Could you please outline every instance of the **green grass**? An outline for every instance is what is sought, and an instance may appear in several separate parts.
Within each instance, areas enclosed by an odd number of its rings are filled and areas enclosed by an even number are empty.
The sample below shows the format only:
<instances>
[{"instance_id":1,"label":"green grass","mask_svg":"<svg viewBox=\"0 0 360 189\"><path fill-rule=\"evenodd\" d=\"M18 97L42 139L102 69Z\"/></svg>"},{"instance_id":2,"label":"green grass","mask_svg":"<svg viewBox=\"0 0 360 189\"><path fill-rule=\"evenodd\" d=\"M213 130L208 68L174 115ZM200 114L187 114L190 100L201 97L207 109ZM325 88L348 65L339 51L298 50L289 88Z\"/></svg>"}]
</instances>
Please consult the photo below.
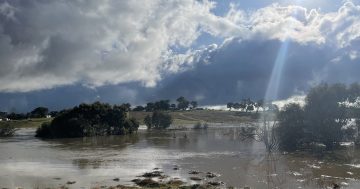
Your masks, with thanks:
<instances>
[{"instance_id":1,"label":"green grass","mask_svg":"<svg viewBox=\"0 0 360 189\"><path fill-rule=\"evenodd\" d=\"M191 111L169 111L173 119L173 123L176 125L180 125L195 124L199 122L218 123L241 123L252 120L251 116L247 115L239 114L239 112L224 111L212 110L193 110ZM134 118L140 122L140 124L143 124L143 119L144 119L146 115L151 115L151 112L130 112L130 117Z\"/></svg>"},{"instance_id":2,"label":"green grass","mask_svg":"<svg viewBox=\"0 0 360 189\"><path fill-rule=\"evenodd\" d=\"M241 123L253 120L250 115L243 115L238 112L225 111L211 110L193 110L191 111L169 111L169 112L173 118L173 123L176 125L193 125L199 122L218 123ZM33 119L20 120L0 121L0 125L6 124L10 124L16 128L37 128L46 122L51 122L53 118L31 118ZM140 122L140 124L144 124L143 121L146 115L151 115L151 112L130 112L130 117L134 118Z\"/></svg>"},{"instance_id":3,"label":"green grass","mask_svg":"<svg viewBox=\"0 0 360 189\"><path fill-rule=\"evenodd\" d=\"M204 122L213 123L223 123L234 124L246 122L252 120L251 115L239 112L222 111L216 110L193 110L191 111L173 111L175 112L169 111L169 113L173 119L173 124L178 125L194 125L199 122L204 123ZM0 121L0 126L5 124L9 124L17 128L38 128L42 124L46 122L51 122L54 118L31 118L33 119L20 120ZM140 124L144 124L144 119L146 115L151 115L151 112L130 112L130 117L134 118L140 122ZM252 115L256 115L253 112Z\"/></svg>"},{"instance_id":4,"label":"green grass","mask_svg":"<svg viewBox=\"0 0 360 189\"><path fill-rule=\"evenodd\" d=\"M43 124L43 123L48 122L52 122L50 121L54 118L31 118L33 119L20 120L2 121L1 120L0 125L3 125L8 124L16 128L37 128Z\"/></svg>"}]
</instances>

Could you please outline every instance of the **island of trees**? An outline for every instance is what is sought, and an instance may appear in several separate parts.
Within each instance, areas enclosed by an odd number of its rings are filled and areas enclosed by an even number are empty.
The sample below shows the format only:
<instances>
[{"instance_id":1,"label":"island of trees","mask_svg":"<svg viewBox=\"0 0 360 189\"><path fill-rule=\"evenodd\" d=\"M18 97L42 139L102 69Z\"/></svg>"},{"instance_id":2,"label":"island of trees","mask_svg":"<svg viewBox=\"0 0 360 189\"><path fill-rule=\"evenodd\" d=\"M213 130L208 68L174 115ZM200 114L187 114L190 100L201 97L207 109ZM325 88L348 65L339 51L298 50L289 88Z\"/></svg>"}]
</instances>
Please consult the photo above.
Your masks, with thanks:
<instances>
[{"instance_id":1,"label":"island of trees","mask_svg":"<svg viewBox=\"0 0 360 189\"><path fill-rule=\"evenodd\" d=\"M170 100L161 100L153 102L149 102L145 105L147 106L137 106L133 109L131 110L136 111L144 111L148 112L159 111L173 111L184 110L191 109L189 110L200 109L202 108L196 108L199 106L198 105L197 101L190 101L185 98L185 97L182 96L176 99L177 104L173 103L170 103Z\"/></svg>"},{"instance_id":2,"label":"island of trees","mask_svg":"<svg viewBox=\"0 0 360 189\"><path fill-rule=\"evenodd\" d=\"M96 102L92 104L81 104L71 109L63 111L49 123L44 123L41 127L37 129L36 133L36 137L45 138L59 138L78 137L93 136L116 135L121 135L130 134L137 131L139 124L135 119L128 118L129 107L125 104L119 106L117 105L112 106L108 104Z\"/></svg>"}]
</instances>

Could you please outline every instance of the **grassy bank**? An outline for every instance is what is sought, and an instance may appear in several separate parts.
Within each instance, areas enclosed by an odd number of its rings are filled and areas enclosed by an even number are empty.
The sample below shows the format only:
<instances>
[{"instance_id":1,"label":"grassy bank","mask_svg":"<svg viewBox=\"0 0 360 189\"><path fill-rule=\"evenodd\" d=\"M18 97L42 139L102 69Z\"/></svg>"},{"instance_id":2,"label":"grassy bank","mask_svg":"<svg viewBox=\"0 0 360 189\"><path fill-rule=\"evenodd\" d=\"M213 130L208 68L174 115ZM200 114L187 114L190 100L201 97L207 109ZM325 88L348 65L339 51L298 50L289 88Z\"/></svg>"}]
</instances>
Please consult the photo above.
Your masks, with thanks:
<instances>
[{"instance_id":1,"label":"grassy bank","mask_svg":"<svg viewBox=\"0 0 360 189\"><path fill-rule=\"evenodd\" d=\"M243 113L239 112L223 111L213 110L194 110L192 111L169 111L173 119L173 124L179 125L184 124L184 125L189 124L194 124L198 122L219 123L242 123L247 121L251 121L253 116L250 116L250 114ZM130 112L130 117L132 117L139 121L142 125L144 119L146 115L150 115L152 113L150 112ZM255 115L255 113L251 114L251 115Z\"/></svg>"},{"instance_id":2,"label":"grassy bank","mask_svg":"<svg viewBox=\"0 0 360 189\"><path fill-rule=\"evenodd\" d=\"M178 125L191 125L195 124L199 122L216 123L230 123L228 124L237 123L241 123L250 121L254 118L249 114L238 112L225 111L211 110L195 110L191 111L169 111L169 113L173 118L173 124ZM30 119L22 120L0 121L0 126L5 124L9 124L17 128L37 128L42 124L46 122L51 122L52 118L34 118ZM146 115L150 115L152 112L130 112L130 117L134 118L140 122L140 124L144 124L143 121ZM255 113L250 114L255 116Z\"/></svg>"},{"instance_id":3,"label":"grassy bank","mask_svg":"<svg viewBox=\"0 0 360 189\"><path fill-rule=\"evenodd\" d=\"M40 126L44 123L47 122L52 122L50 121L54 118L31 118L33 119L20 120L2 121L0 122L0 126L3 125L8 124L16 128L36 128Z\"/></svg>"}]
</instances>

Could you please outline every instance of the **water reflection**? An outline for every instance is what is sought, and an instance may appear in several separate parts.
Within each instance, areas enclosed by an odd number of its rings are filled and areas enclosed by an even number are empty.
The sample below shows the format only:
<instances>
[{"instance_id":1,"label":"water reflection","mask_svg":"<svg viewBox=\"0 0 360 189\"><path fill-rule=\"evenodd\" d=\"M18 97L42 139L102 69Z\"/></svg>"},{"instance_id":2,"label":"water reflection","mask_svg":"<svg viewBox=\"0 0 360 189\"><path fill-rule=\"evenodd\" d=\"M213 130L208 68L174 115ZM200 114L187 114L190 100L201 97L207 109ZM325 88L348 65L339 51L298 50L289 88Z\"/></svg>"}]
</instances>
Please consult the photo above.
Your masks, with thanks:
<instances>
[{"instance_id":1,"label":"water reflection","mask_svg":"<svg viewBox=\"0 0 360 189\"><path fill-rule=\"evenodd\" d=\"M80 159L74 159L73 162L74 165L78 166L79 169L95 169L100 168L100 167L104 162L103 160L99 159L88 159L82 158Z\"/></svg>"},{"instance_id":2,"label":"water reflection","mask_svg":"<svg viewBox=\"0 0 360 189\"><path fill-rule=\"evenodd\" d=\"M49 144L56 148L59 148L65 150L77 150L75 151L82 150L96 150L107 149L120 150L127 147L129 145L135 144L139 141L139 137L136 133L131 135L123 136L104 136L90 137L78 138L58 139L46 140Z\"/></svg>"},{"instance_id":3,"label":"water reflection","mask_svg":"<svg viewBox=\"0 0 360 189\"><path fill-rule=\"evenodd\" d=\"M255 188L321 188L332 187L336 183L348 188L360 188L360 160L360 150L352 146L343 148L334 152L321 154L309 152L300 152L289 154L267 153L262 143L254 141L242 141L238 132L242 131L234 126L221 129L175 131L140 131L136 134L127 136L93 137L72 139L40 140L32 137L34 130L21 130L18 135L10 139L0 139L0 166L2 170L0 174L0 187L6 187L13 188L17 187L32 188L36 186L41 188L58 186L65 183L69 180L77 181L72 187L77 188L83 187L87 188L104 185L117 185L113 178L120 178L120 183L129 184L131 179L157 167L161 168L165 173L173 177L180 177L186 180L190 180L189 170L209 171L219 173L220 177L215 179L223 181L229 186L241 187L248 186ZM173 169L175 165L181 168L178 170ZM203 174L198 177L205 177Z\"/></svg>"}]
</instances>

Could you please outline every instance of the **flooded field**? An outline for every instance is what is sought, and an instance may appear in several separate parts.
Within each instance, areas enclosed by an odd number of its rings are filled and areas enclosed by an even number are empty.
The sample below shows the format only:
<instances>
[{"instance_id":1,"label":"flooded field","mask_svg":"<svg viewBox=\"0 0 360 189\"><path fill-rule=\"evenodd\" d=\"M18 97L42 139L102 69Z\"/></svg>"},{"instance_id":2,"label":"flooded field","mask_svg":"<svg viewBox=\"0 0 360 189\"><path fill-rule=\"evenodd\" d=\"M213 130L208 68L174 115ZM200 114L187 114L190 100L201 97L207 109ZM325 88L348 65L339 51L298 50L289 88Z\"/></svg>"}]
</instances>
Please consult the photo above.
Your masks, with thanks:
<instances>
[{"instance_id":1,"label":"flooded field","mask_svg":"<svg viewBox=\"0 0 360 189\"><path fill-rule=\"evenodd\" d=\"M193 170L203 172L195 176L203 179L208 171L215 173L221 176L211 179L225 182L225 186L241 187L248 186L252 188L323 188L332 187L334 182L344 188L360 188L360 150L350 146L334 152L322 154L318 153L300 152L292 154L276 154L268 155L265 151L263 144L255 141L241 141L238 136L238 127L228 127L219 129L177 131L151 132L140 130L137 135L47 140L40 140L33 137L34 129L21 129L14 138L0 139L0 188L13 188L17 187L30 188L54 188L72 182L68 187L73 188L87 188L105 186L113 186L119 184L132 185L131 180L144 173L158 168L171 177L177 177L190 183L203 182L190 180L189 171Z\"/></svg>"}]
</instances>

